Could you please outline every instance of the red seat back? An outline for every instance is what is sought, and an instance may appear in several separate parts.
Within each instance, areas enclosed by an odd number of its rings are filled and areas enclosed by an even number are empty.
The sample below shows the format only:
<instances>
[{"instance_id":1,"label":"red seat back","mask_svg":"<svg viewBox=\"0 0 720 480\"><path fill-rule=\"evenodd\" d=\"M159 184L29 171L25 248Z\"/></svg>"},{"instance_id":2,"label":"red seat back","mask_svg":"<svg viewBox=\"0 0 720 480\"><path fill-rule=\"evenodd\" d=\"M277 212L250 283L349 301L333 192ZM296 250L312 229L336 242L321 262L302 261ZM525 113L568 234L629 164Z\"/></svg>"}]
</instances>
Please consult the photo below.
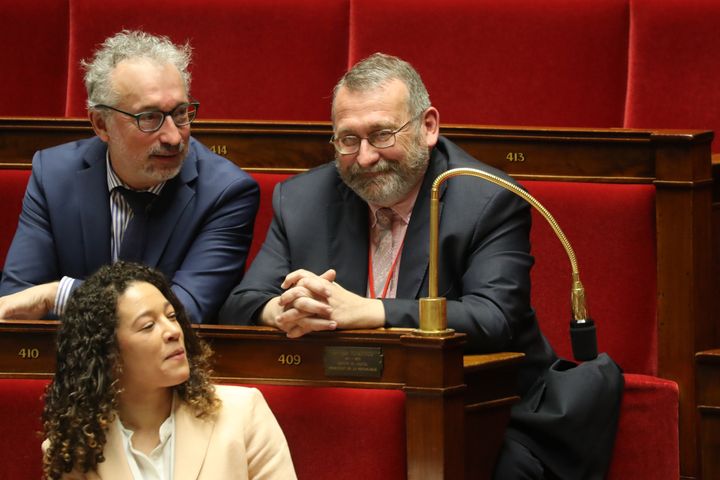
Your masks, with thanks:
<instances>
[{"instance_id":1,"label":"red seat back","mask_svg":"<svg viewBox=\"0 0 720 480\"><path fill-rule=\"evenodd\" d=\"M25 0L21 1L3 1L0 7L2 26L0 30L0 64L3 68L3 73L0 77L0 90L4 93L0 104L0 116L23 116L62 117L65 112L68 68L67 55L69 34L68 30L69 0Z\"/></svg>"},{"instance_id":2,"label":"red seat back","mask_svg":"<svg viewBox=\"0 0 720 480\"><path fill-rule=\"evenodd\" d=\"M627 0L585 0L580 4L573 0L446 0L432 8L427 3L414 0L395 0L391 2L372 0L353 0L350 19L349 66L376 51L397 55L413 64L421 75L441 116L442 123L611 127L622 124L625 98L628 30L629 21Z\"/></svg>"},{"instance_id":3,"label":"red seat back","mask_svg":"<svg viewBox=\"0 0 720 480\"><path fill-rule=\"evenodd\" d=\"M29 170L0 170L0 271L4 265L6 255L15 233L22 206L22 202L31 171Z\"/></svg>"},{"instance_id":4,"label":"red seat back","mask_svg":"<svg viewBox=\"0 0 720 480\"><path fill-rule=\"evenodd\" d=\"M260 190L260 200L258 212L254 224L253 238L246 264L246 270L259 251L264 241L273 216L272 197L275 185L293 175L289 173L278 173L252 172L251 174L258 183Z\"/></svg>"},{"instance_id":5,"label":"red seat back","mask_svg":"<svg viewBox=\"0 0 720 480\"><path fill-rule=\"evenodd\" d=\"M397 390L388 390L259 385L253 385L260 389L279 423L288 441L298 477L317 480L342 478L391 479L406 479L404 392ZM3 429L0 438L0 479L41 478L41 416L43 405L42 399L48 380L22 379L0 379L0 423Z\"/></svg>"},{"instance_id":6,"label":"red seat back","mask_svg":"<svg viewBox=\"0 0 720 480\"><path fill-rule=\"evenodd\" d=\"M200 118L287 120L327 120L330 110L329 94L335 82L344 72L346 64L348 25L337 20L348 18L348 0L275 0L271 2L248 0L158 0L150 2L143 0L126 0L122 2L100 2L93 0L73 0L70 18L69 75L67 116L85 116L86 95L78 62L82 59L88 58L101 42L121 29L142 29L154 34L168 35L175 44L190 41L194 51L191 69L193 76L191 93L201 102Z\"/></svg>"},{"instance_id":7,"label":"red seat back","mask_svg":"<svg viewBox=\"0 0 720 480\"><path fill-rule=\"evenodd\" d=\"M720 90L717 85L720 66L717 59L720 43L718 28L720 21L720 3L715 0L634 0L630 3L632 23L630 32L627 104L624 126L631 128L668 128L720 130ZM717 139L713 143L713 152L720 152L720 144Z\"/></svg>"},{"instance_id":8,"label":"red seat back","mask_svg":"<svg viewBox=\"0 0 720 480\"><path fill-rule=\"evenodd\" d=\"M627 372L653 375L657 373L657 323L656 318L655 191L653 185L525 181L524 185L555 217L574 249L577 257L581 279L585 287L589 313L597 325L599 350L607 352ZM532 299L542 330L560 356L572 358L568 329L571 313L570 299L571 277L570 263L559 241L537 211L533 210L532 251L537 262L532 271Z\"/></svg>"},{"instance_id":9,"label":"red seat back","mask_svg":"<svg viewBox=\"0 0 720 480\"><path fill-rule=\"evenodd\" d=\"M23 379L6 379L0 379L0 424L2 431L0 438L0 478L7 479L37 479L42 477L41 429L42 431L41 419L44 391L49 380Z\"/></svg>"},{"instance_id":10,"label":"red seat back","mask_svg":"<svg viewBox=\"0 0 720 480\"><path fill-rule=\"evenodd\" d=\"M261 390L281 426L288 442L299 479L326 479L331 480L343 478L372 479L406 479L405 432L405 396L402 391L394 390L253 385Z\"/></svg>"}]
</instances>

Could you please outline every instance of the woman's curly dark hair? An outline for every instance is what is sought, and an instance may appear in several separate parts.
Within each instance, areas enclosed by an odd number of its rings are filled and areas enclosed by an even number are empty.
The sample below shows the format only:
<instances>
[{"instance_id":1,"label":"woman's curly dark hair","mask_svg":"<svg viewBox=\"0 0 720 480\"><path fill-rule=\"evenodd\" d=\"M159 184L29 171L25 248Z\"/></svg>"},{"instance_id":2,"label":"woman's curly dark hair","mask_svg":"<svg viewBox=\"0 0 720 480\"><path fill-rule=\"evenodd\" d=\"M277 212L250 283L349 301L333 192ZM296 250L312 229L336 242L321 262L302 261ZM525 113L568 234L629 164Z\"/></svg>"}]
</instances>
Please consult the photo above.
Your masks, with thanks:
<instances>
[{"instance_id":1,"label":"woman's curly dark hair","mask_svg":"<svg viewBox=\"0 0 720 480\"><path fill-rule=\"evenodd\" d=\"M148 267L128 262L118 262L101 268L73 293L69 300L58 331L56 372L52 383L48 386L42 418L45 438L49 442L43 458L44 475L50 480L58 479L65 473L74 470L85 472L97 469L97 464L104 461L103 452L108 428L114 420L118 407L118 380L122 365L116 337L118 299L133 282L146 282L155 286L174 307L177 320L184 334L185 347L190 369L189 380L173 388L179 398L190 406L198 417L208 416L216 412L220 404L210 380L210 348L193 330L183 306L172 291L169 284L162 274Z\"/></svg>"}]
</instances>

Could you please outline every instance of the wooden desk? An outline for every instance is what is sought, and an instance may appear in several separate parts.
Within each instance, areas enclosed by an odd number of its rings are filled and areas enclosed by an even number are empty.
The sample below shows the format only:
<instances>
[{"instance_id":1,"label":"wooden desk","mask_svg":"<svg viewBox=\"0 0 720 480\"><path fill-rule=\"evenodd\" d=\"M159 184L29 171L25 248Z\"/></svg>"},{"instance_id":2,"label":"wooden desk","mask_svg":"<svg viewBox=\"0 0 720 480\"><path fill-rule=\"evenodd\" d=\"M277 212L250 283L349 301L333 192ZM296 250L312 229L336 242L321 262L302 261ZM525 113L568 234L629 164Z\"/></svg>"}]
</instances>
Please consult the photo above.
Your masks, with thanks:
<instances>
[{"instance_id":1,"label":"wooden desk","mask_svg":"<svg viewBox=\"0 0 720 480\"><path fill-rule=\"evenodd\" d=\"M459 334L443 338L415 336L407 329L344 331L314 334L298 339L287 339L283 333L271 328L199 325L196 330L214 349L215 378L221 382L261 384L401 389L405 394L408 479L434 479L489 478L509 416L510 406L519 399L515 394L516 372L523 354L507 353L462 357L465 335ZM55 368L55 334L58 323L53 321L0 321L0 377L29 377L50 378ZM380 361L381 368L367 367L367 361L356 359L364 355ZM329 361L328 356L349 361Z\"/></svg>"}]
</instances>

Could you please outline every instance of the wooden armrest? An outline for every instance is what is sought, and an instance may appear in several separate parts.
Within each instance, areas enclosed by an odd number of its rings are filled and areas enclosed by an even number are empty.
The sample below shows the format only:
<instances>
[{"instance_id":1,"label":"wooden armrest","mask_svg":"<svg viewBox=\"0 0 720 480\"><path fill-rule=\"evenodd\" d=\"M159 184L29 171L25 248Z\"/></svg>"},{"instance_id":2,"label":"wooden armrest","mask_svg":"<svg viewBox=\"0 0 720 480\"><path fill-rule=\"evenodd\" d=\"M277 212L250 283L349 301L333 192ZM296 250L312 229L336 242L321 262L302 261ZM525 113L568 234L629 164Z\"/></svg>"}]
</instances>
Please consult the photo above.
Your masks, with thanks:
<instances>
[{"instance_id":1,"label":"wooden armrest","mask_svg":"<svg viewBox=\"0 0 720 480\"><path fill-rule=\"evenodd\" d=\"M699 423L697 433L698 450L700 462L701 478L720 478L720 458L717 454L720 449L720 381L720 348L698 352L695 356L697 369L696 374L696 404Z\"/></svg>"}]
</instances>

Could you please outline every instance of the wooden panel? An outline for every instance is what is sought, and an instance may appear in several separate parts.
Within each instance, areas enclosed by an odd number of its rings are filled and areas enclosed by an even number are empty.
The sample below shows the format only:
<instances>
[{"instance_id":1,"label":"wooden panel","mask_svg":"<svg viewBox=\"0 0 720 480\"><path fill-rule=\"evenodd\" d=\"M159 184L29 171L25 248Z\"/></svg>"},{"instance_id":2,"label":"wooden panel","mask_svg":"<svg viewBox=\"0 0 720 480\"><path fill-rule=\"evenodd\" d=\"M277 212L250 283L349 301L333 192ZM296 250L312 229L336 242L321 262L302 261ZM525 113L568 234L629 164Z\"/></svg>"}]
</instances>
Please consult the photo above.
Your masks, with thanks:
<instances>
[{"instance_id":1,"label":"wooden panel","mask_svg":"<svg viewBox=\"0 0 720 480\"><path fill-rule=\"evenodd\" d=\"M655 153L662 143L681 145L702 144L712 139L711 132L687 131L653 131L618 129L594 130L548 128L544 129L493 126L442 125L442 133L481 161L502 169L519 179L532 179L650 183L655 180ZM331 161L334 154L329 140L333 131L329 122L258 122L197 120L192 127L193 136L215 151L242 167L256 168L305 169ZM29 165L35 151L65 142L91 136L90 123L83 119L0 118L0 167L13 168Z\"/></svg>"}]
</instances>

